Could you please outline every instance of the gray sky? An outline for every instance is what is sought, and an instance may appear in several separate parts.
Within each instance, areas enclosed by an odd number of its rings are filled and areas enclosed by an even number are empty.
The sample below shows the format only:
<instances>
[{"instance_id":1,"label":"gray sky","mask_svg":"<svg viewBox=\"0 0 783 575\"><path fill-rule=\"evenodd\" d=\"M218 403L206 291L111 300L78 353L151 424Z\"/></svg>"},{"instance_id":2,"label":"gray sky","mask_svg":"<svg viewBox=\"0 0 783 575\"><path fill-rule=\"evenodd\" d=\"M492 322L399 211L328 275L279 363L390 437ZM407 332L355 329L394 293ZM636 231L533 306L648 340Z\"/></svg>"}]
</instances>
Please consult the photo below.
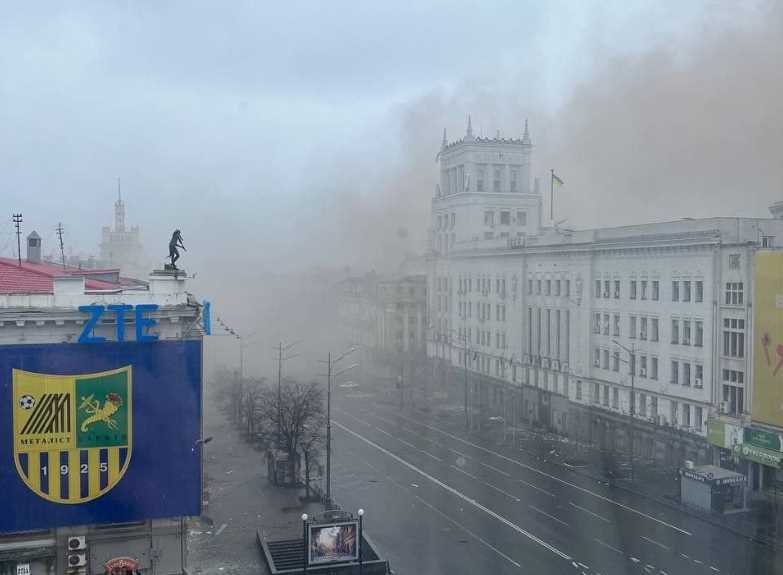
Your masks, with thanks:
<instances>
[{"instance_id":1,"label":"gray sky","mask_svg":"<svg viewBox=\"0 0 783 575\"><path fill-rule=\"evenodd\" d=\"M240 257L265 270L324 264L372 267L383 257L421 249L436 175L434 160L444 126L452 139L462 136L467 112L480 132L519 135L528 116L536 146L535 169L540 175L555 166L567 182L557 211L579 227L707 215L765 215L764 207L780 195L779 139L781 127L780 87L781 11L766 3L674 2L516 2L130 2L4 3L0 10L0 205L8 215L0 226L0 254L11 255L11 211L24 212L26 232L36 228L52 248L57 221L65 223L67 244L77 253L96 252L101 226L111 222L117 175L122 177L129 222L141 226L149 255L162 259L172 227L183 228L191 268L206 270L233 267ZM403 226L410 232L404 242L395 232ZM639 199L652 204L640 213Z\"/></svg>"}]
</instances>

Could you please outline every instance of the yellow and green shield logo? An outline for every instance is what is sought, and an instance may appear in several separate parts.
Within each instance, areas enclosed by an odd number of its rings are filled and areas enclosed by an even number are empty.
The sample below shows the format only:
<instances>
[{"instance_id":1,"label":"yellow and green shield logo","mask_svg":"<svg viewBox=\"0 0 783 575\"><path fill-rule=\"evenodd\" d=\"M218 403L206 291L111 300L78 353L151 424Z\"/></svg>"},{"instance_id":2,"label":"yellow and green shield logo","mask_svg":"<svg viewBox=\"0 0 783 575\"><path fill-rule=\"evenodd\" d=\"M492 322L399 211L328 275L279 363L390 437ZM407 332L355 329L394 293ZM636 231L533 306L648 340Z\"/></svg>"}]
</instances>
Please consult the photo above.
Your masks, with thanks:
<instances>
[{"instance_id":1,"label":"yellow and green shield logo","mask_svg":"<svg viewBox=\"0 0 783 575\"><path fill-rule=\"evenodd\" d=\"M98 373L62 376L35 373L13 369L13 419L15 464L20 477L31 490L45 499L56 503L75 504L93 500L108 492L121 480L129 466L132 450L132 367L126 366L118 369Z\"/></svg>"}]
</instances>

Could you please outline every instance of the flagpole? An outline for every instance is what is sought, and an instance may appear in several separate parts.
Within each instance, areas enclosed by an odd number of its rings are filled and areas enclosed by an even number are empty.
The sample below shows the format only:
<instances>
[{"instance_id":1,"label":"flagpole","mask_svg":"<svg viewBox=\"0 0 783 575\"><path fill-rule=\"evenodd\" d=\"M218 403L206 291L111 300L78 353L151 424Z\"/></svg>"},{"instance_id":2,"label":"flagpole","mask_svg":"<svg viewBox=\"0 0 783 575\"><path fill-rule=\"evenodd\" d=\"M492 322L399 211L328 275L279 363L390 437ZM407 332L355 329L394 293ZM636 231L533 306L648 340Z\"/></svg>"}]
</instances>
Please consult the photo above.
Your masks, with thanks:
<instances>
[{"instance_id":1,"label":"flagpole","mask_svg":"<svg viewBox=\"0 0 783 575\"><path fill-rule=\"evenodd\" d=\"M550 186L550 218L552 222L554 221L553 212L553 197L554 175L554 171L555 170L551 169Z\"/></svg>"}]
</instances>

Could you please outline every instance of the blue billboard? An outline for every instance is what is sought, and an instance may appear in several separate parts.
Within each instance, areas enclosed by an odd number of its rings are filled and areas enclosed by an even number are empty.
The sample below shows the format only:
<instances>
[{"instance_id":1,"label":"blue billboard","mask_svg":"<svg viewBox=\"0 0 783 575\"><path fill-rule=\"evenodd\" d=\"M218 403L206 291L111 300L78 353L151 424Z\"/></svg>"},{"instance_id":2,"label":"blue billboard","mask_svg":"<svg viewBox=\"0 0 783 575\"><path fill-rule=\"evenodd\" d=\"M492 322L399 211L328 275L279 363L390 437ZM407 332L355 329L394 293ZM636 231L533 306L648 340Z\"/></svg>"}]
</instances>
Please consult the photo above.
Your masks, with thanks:
<instances>
[{"instance_id":1,"label":"blue billboard","mask_svg":"<svg viewBox=\"0 0 783 575\"><path fill-rule=\"evenodd\" d=\"M0 347L0 526L0 533L73 525L133 522L152 518L199 515L201 500L201 458L200 454L202 371L202 345L200 340L142 342L106 342L93 345L69 344L13 345Z\"/></svg>"}]
</instances>

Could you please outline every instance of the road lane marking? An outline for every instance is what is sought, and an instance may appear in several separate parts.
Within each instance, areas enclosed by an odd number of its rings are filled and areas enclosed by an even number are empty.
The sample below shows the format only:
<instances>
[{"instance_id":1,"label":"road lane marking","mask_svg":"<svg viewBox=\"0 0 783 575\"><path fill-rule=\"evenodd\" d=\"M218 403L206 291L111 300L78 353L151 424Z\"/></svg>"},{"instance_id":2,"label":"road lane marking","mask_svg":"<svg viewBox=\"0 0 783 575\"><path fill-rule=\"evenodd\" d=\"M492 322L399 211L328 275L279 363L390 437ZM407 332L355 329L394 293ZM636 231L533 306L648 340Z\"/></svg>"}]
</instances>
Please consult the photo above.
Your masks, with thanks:
<instances>
[{"instance_id":1,"label":"road lane marking","mask_svg":"<svg viewBox=\"0 0 783 575\"><path fill-rule=\"evenodd\" d=\"M226 529L227 525L226 523L223 523L215 533L215 536L218 536Z\"/></svg>"},{"instance_id":2,"label":"road lane marking","mask_svg":"<svg viewBox=\"0 0 783 575\"><path fill-rule=\"evenodd\" d=\"M480 465L487 468L492 470L500 474L510 478L511 474L505 471L486 463L482 462L479 461Z\"/></svg>"},{"instance_id":3,"label":"road lane marking","mask_svg":"<svg viewBox=\"0 0 783 575\"><path fill-rule=\"evenodd\" d=\"M461 524L439 509L425 500L410 489L387 474L380 472L386 479L399 488L415 498L423 504L440 515L442 517L464 531L466 533L517 567L521 569L521 564L517 562L468 528ZM357 459L372 469L378 470L378 468L353 450L346 449L347 453L351 454L353 458Z\"/></svg>"},{"instance_id":4,"label":"road lane marking","mask_svg":"<svg viewBox=\"0 0 783 575\"><path fill-rule=\"evenodd\" d=\"M487 514L541 546L564 560L571 561L571 557L565 553L514 523L483 505L477 501L443 482L374 442L336 421L334 421L335 425L381 452L445 490Z\"/></svg>"},{"instance_id":5,"label":"road lane marking","mask_svg":"<svg viewBox=\"0 0 783 575\"><path fill-rule=\"evenodd\" d=\"M713 566L710 566L710 569L716 572L720 572L721 571L717 568Z\"/></svg>"},{"instance_id":6,"label":"road lane marking","mask_svg":"<svg viewBox=\"0 0 783 575\"><path fill-rule=\"evenodd\" d=\"M551 519L560 523L565 526L570 527L570 525L564 521L544 511L533 505L528 505L529 508Z\"/></svg>"},{"instance_id":7,"label":"road lane marking","mask_svg":"<svg viewBox=\"0 0 783 575\"><path fill-rule=\"evenodd\" d=\"M669 547L659 542L649 538L645 536L640 536L640 538L652 544L662 548L668 551L670 551Z\"/></svg>"},{"instance_id":8,"label":"road lane marking","mask_svg":"<svg viewBox=\"0 0 783 575\"><path fill-rule=\"evenodd\" d=\"M517 481L524 484L545 494L553 498L557 497L552 493L544 489L526 481L521 479L518 479Z\"/></svg>"},{"instance_id":9,"label":"road lane marking","mask_svg":"<svg viewBox=\"0 0 783 575\"><path fill-rule=\"evenodd\" d=\"M512 494L509 493L500 488L499 488L464 470L458 467L453 465L449 465L449 467L462 473L480 483L495 490L504 495L510 498L516 502L520 502L521 499Z\"/></svg>"},{"instance_id":10,"label":"road lane marking","mask_svg":"<svg viewBox=\"0 0 783 575\"><path fill-rule=\"evenodd\" d=\"M489 449L461 438L450 433L433 426L413 420L403 416L400 417L419 425L440 433L455 440L487 453L561 483L617 506L630 512L646 518L688 536L692 536L692 533L676 526L619 502L564 480L551 474Z\"/></svg>"},{"instance_id":11,"label":"road lane marking","mask_svg":"<svg viewBox=\"0 0 783 575\"><path fill-rule=\"evenodd\" d=\"M597 538L594 538L594 541L607 548L621 555L625 555L625 553L617 548Z\"/></svg>"},{"instance_id":12,"label":"road lane marking","mask_svg":"<svg viewBox=\"0 0 783 575\"><path fill-rule=\"evenodd\" d=\"M380 432L389 437L394 438L394 436L390 433L376 426L372 426L375 427L373 428Z\"/></svg>"},{"instance_id":13,"label":"road lane marking","mask_svg":"<svg viewBox=\"0 0 783 575\"><path fill-rule=\"evenodd\" d=\"M340 411L352 418L392 438L397 440L413 449L422 453L439 462L443 463L442 459L410 443L403 439L399 438L379 427L367 422L366 421L340 409ZM383 418L375 416L380 420L389 422Z\"/></svg>"},{"instance_id":14,"label":"road lane marking","mask_svg":"<svg viewBox=\"0 0 783 575\"><path fill-rule=\"evenodd\" d=\"M568 502L571 506L597 518L607 523L611 523L610 520L600 515L595 513L590 510L578 505L573 502Z\"/></svg>"}]
</instances>

